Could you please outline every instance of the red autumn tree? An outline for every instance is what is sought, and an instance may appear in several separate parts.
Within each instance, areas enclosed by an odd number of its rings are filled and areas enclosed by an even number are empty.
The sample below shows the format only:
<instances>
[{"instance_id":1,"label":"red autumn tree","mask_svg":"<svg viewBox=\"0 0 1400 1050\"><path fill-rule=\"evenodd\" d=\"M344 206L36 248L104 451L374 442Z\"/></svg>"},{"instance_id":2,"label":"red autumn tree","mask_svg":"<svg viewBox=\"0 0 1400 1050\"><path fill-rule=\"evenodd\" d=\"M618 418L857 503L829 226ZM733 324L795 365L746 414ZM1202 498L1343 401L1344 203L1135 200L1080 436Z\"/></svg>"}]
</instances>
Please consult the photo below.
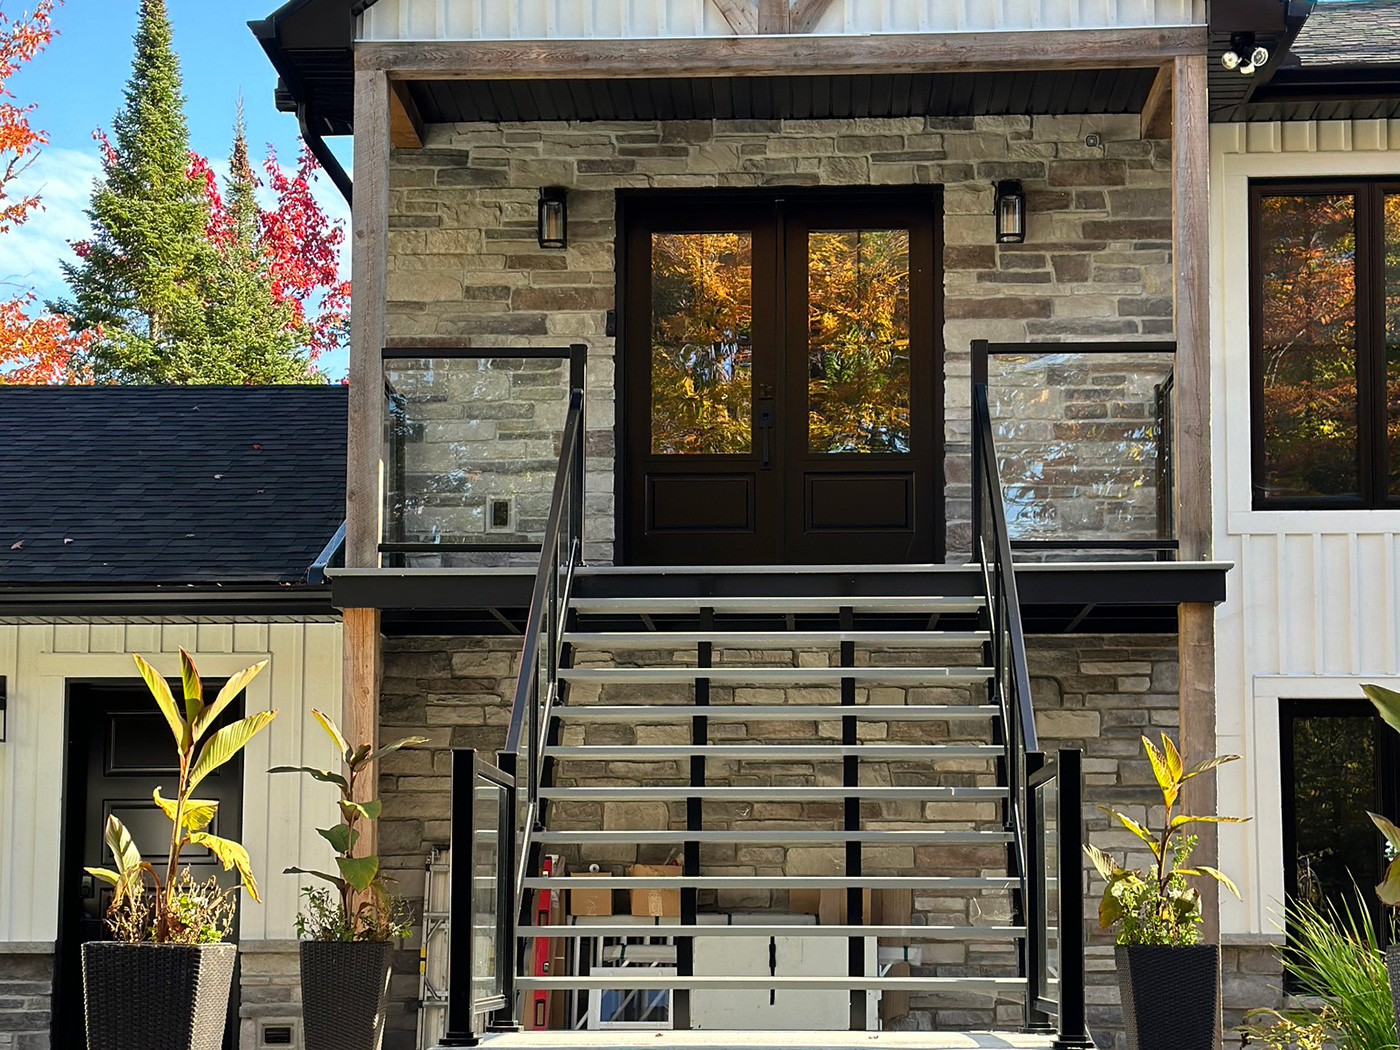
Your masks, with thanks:
<instances>
[{"instance_id":1,"label":"red autumn tree","mask_svg":"<svg viewBox=\"0 0 1400 1050\"><path fill-rule=\"evenodd\" d=\"M16 196L13 191L17 179L35 158L40 147L48 141L46 135L29 123L34 105L18 105L8 87L9 80L51 41L53 0L40 0L32 12L12 20L0 9L0 235L13 229L42 207L38 195ZM0 301L0 383L36 383L80 381L85 372L81 364L83 353L98 335L92 331L73 332L67 319L56 314L29 315L37 298L29 291Z\"/></svg>"}]
</instances>

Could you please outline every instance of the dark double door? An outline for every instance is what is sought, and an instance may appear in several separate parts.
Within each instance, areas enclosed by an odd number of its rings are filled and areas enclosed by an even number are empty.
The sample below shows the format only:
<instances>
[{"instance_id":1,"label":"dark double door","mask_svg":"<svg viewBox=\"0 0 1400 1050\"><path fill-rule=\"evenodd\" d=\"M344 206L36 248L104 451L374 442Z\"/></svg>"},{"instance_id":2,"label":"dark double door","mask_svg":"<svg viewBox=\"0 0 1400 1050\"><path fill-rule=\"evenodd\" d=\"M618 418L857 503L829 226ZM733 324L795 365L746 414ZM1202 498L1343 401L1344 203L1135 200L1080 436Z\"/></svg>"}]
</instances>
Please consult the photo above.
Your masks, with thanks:
<instances>
[{"instance_id":1,"label":"dark double door","mask_svg":"<svg viewBox=\"0 0 1400 1050\"><path fill-rule=\"evenodd\" d=\"M624 560L637 564L759 564L928 562L941 559L942 364L940 354L939 197L930 193L705 197L661 195L628 200L624 211L623 478Z\"/></svg>"}]
</instances>

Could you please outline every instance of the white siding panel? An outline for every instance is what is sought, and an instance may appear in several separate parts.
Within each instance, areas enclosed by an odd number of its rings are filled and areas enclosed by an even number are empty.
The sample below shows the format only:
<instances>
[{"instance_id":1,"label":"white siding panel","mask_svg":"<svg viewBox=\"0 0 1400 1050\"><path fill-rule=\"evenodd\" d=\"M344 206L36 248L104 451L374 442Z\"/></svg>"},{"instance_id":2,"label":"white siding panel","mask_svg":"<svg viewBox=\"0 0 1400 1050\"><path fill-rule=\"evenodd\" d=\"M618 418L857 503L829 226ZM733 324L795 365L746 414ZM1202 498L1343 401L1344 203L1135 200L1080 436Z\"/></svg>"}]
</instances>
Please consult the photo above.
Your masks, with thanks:
<instances>
[{"instance_id":1,"label":"white siding panel","mask_svg":"<svg viewBox=\"0 0 1400 1050\"><path fill-rule=\"evenodd\" d=\"M0 624L0 671L8 686L7 740L0 747L0 941L52 941L56 938L58 897L60 873L61 779L67 686L69 679L135 679L132 651L148 656L163 674L179 677L178 645L195 650L201 671L209 677L224 677L258 660L269 659L271 667L249 687L248 711L276 708L280 715L248 748L245 759L243 841L251 854L264 900L262 907L248 902L241 908L240 933L244 939L292 939L300 885L281 871L287 866L322 867L329 861L328 849L313 828L335 820L335 789L287 775L274 782L263 772L273 764L326 764L332 760L329 743L308 714L312 705L338 718L340 709L341 628L337 622L231 624L212 620L198 624L134 623Z\"/></svg>"},{"instance_id":2,"label":"white siding panel","mask_svg":"<svg viewBox=\"0 0 1400 1050\"><path fill-rule=\"evenodd\" d=\"M360 18L359 39L372 41L454 39L593 39L728 36L733 32L712 0L380 0ZM825 35L1087 28L1123 28L1205 24L1205 0L835 0L824 14L814 32Z\"/></svg>"},{"instance_id":3,"label":"white siding panel","mask_svg":"<svg viewBox=\"0 0 1400 1050\"><path fill-rule=\"evenodd\" d=\"M1249 180L1273 177L1395 176L1400 173L1400 137L1394 124L1371 121L1219 126L1212 128L1211 225L1214 521L1216 557L1234 562L1226 603L1217 611L1218 750L1244 755L1244 761L1221 771L1221 797L1245 799L1238 811L1253 821L1221 829L1221 867L1240 879L1244 902L1222 901L1222 926L1226 934L1266 934L1276 931L1276 902L1283 896L1279 708L1283 699L1357 699L1365 681L1400 687L1400 511L1258 512L1251 504L1249 317L1237 304L1249 302L1247 205Z\"/></svg>"}]
</instances>

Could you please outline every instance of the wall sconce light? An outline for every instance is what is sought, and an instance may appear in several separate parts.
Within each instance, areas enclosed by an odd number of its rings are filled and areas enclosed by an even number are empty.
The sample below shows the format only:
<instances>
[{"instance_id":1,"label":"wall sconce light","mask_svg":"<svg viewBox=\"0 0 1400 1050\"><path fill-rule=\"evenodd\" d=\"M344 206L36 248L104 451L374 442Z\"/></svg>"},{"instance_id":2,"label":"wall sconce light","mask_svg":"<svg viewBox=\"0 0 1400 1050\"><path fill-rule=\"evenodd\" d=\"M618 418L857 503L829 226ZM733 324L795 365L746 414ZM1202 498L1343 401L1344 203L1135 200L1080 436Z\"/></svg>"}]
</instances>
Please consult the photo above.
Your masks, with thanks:
<instances>
[{"instance_id":1,"label":"wall sconce light","mask_svg":"<svg viewBox=\"0 0 1400 1050\"><path fill-rule=\"evenodd\" d=\"M995 205L996 231L996 241L1000 244L1025 242L1026 218L1025 197L1021 182L1013 180L1005 180L997 183Z\"/></svg>"},{"instance_id":2,"label":"wall sconce light","mask_svg":"<svg viewBox=\"0 0 1400 1050\"><path fill-rule=\"evenodd\" d=\"M561 187L545 187L540 189L538 208L538 220L537 229L539 246L543 249L565 249L567 245L567 190Z\"/></svg>"}]
</instances>

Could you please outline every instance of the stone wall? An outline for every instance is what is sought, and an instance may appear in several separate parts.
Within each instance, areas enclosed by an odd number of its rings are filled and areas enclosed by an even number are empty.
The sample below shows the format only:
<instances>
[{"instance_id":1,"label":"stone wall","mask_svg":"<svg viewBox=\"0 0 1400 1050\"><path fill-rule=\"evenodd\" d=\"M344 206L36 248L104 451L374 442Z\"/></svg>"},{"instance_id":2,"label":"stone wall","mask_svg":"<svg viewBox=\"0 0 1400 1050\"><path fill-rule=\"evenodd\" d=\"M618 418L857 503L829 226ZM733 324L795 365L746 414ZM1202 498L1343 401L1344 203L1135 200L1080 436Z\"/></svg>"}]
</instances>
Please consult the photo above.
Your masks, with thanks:
<instances>
[{"instance_id":1,"label":"stone wall","mask_svg":"<svg viewBox=\"0 0 1400 1050\"><path fill-rule=\"evenodd\" d=\"M300 975L297 942L293 940L242 941L239 946L239 1046L244 1050L259 1050L268 1044L263 1037L269 1028L290 1029L292 1040L290 1046L295 1050L305 1047L301 1022Z\"/></svg>"},{"instance_id":2,"label":"stone wall","mask_svg":"<svg viewBox=\"0 0 1400 1050\"><path fill-rule=\"evenodd\" d=\"M51 999L53 990L53 946L49 944L0 943L0 1050L50 1050Z\"/></svg>"},{"instance_id":3,"label":"stone wall","mask_svg":"<svg viewBox=\"0 0 1400 1050\"><path fill-rule=\"evenodd\" d=\"M625 188L940 185L944 188L944 267L949 550L968 550L970 340L1000 341L1162 338L1171 334L1170 205L1171 168L1168 142L1140 140L1137 115L1121 116L436 125L429 129L426 150L394 152L391 169L388 340L398 346L559 346L581 341L591 346L589 417L591 559L608 561L613 535L615 340L605 335L605 312L615 307L616 192ZM1024 245L993 244L993 181L1021 179L1028 193L1028 236ZM550 184L569 188L569 248L563 252L539 250L535 235L537 189ZM1089 132L1099 134L1102 146L1085 145Z\"/></svg>"},{"instance_id":4,"label":"stone wall","mask_svg":"<svg viewBox=\"0 0 1400 1050\"><path fill-rule=\"evenodd\" d=\"M386 806L379 848L404 893L421 896L423 864L429 847L448 843L449 747L473 747L491 754L504 744L518 638L387 638L382 701L382 734L389 739L410 731L430 738L430 745L386 758L380 789ZM1045 748L1074 747L1085 749L1086 817L1092 842L1143 863L1132 836L1095 807L1110 803L1140 820L1161 820L1160 796L1141 750L1139 736L1177 729L1177 649L1175 636L1095 636L1034 637L1028 640L1039 731ZM1087 886L1090 923L1088 966L1090 1023L1101 1047L1123 1046L1111 939L1094 928L1099 886ZM1247 1008L1276 1003L1277 964L1265 945L1230 945L1225 954L1227 1019L1233 1025ZM742 856L704 856L708 870L826 873L820 850L754 851ZM1014 1024L1016 1010L940 1012L937 1002L916 997L904 1026ZM680 727L607 724L589 743L667 742ZM944 954L941 946L928 972L996 972L1015 961L988 955ZM555 813L591 827L629 827L643 815L587 806ZM744 738L782 743L772 723L712 725L712 742ZM397 988L396 1031L386 1050L406 1049L414 1019L409 1000L417 990ZM945 861L921 854L871 858L891 873ZM880 688L879 703L926 702L937 697L929 689ZM749 813L751 819L830 821L832 814L815 811ZM662 860L630 846L589 858L618 866L633 859ZM637 772L624 762L605 770L574 772L591 784ZM766 771L791 783L823 776L823 767ZM896 739L910 731L908 723L870 726L874 738ZM782 726L780 733L820 738L829 725ZM951 859L975 873L996 863L972 855ZM732 697L740 702L781 702L786 693ZM780 900L723 901L742 907L782 906ZM820 659L817 654L763 654L774 659ZM648 686L648 699L665 703L664 687ZM978 782L985 769L962 769L966 783ZM658 818L677 826L674 814L645 814L655 827ZM717 775L745 775L753 783L752 770L720 770ZM724 824L728 818L707 806L707 818ZM969 811L959 818L975 823L988 815ZM922 914L933 915L938 902L924 902Z\"/></svg>"}]
</instances>

